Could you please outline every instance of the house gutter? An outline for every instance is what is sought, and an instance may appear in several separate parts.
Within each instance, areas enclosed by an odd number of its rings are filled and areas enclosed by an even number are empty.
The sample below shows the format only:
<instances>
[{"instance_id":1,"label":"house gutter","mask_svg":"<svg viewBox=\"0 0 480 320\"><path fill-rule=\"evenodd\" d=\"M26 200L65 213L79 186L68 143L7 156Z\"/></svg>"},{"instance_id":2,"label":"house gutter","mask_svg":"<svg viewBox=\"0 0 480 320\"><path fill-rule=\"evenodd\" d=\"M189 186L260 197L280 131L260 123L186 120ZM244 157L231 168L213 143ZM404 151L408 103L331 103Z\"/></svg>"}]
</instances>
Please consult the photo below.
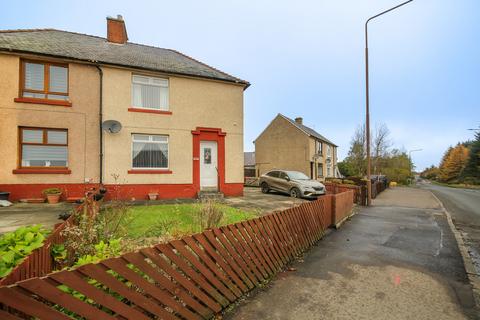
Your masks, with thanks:
<instances>
[{"instance_id":1,"label":"house gutter","mask_svg":"<svg viewBox=\"0 0 480 320\"><path fill-rule=\"evenodd\" d=\"M99 72L100 81L99 86L100 91L99 94L99 184L102 185L103 183L103 131L102 127L103 117L103 71L100 66L97 63L95 66Z\"/></svg>"}]
</instances>

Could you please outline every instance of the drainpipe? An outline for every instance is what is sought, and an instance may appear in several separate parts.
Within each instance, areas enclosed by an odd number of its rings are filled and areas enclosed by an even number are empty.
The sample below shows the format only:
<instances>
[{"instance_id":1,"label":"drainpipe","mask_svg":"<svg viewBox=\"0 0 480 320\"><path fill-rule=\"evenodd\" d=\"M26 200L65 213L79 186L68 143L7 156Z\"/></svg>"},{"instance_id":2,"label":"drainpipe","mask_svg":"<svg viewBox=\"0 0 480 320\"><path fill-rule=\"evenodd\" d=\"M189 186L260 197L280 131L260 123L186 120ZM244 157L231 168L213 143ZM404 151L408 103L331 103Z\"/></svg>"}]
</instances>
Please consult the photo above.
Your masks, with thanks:
<instances>
[{"instance_id":1,"label":"drainpipe","mask_svg":"<svg viewBox=\"0 0 480 320\"><path fill-rule=\"evenodd\" d=\"M99 137L100 141L99 152L99 184L102 185L103 183L103 132L102 128L103 116L103 71L100 67L99 65L95 65L99 72L100 82L99 86L100 90L99 97Z\"/></svg>"}]
</instances>

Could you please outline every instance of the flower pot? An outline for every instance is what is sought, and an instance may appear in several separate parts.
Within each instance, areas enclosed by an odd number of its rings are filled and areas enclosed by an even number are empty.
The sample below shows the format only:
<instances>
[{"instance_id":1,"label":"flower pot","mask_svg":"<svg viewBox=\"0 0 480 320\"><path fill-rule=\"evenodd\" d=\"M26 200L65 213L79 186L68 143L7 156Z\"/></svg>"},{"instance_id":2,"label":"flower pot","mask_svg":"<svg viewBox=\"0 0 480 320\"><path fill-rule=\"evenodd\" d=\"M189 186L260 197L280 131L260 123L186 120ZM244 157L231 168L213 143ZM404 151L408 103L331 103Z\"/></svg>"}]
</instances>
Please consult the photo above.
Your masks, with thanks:
<instances>
[{"instance_id":1,"label":"flower pot","mask_svg":"<svg viewBox=\"0 0 480 320\"><path fill-rule=\"evenodd\" d=\"M148 194L149 200L157 200L158 196L158 193L150 193Z\"/></svg>"},{"instance_id":2,"label":"flower pot","mask_svg":"<svg viewBox=\"0 0 480 320\"><path fill-rule=\"evenodd\" d=\"M61 194L48 194L46 195L48 203L50 204L54 204L58 203L60 198Z\"/></svg>"}]
</instances>

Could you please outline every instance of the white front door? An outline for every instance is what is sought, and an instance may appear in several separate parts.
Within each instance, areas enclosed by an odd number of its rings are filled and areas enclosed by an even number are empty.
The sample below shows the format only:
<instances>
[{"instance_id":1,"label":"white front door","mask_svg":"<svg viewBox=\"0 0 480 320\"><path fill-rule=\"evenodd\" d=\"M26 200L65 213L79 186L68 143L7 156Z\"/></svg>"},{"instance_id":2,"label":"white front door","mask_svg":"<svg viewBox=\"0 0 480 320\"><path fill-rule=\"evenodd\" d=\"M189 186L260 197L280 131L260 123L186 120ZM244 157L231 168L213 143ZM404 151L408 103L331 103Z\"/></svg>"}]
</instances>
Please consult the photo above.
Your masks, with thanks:
<instances>
[{"instance_id":1,"label":"white front door","mask_svg":"<svg viewBox=\"0 0 480 320\"><path fill-rule=\"evenodd\" d=\"M217 190L218 186L218 171L217 142L213 141L200 141L200 185L201 189L211 189Z\"/></svg>"}]
</instances>

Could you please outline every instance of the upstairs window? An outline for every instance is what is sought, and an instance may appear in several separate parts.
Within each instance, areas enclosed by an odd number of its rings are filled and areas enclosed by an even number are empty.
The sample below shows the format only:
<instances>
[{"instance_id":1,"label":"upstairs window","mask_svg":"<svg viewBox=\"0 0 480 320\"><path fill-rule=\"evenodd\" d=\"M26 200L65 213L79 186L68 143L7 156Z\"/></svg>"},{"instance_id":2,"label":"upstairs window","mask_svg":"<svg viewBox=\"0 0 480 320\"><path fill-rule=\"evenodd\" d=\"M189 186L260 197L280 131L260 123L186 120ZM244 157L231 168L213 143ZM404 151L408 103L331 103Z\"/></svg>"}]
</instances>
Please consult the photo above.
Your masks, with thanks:
<instances>
[{"instance_id":1,"label":"upstairs window","mask_svg":"<svg viewBox=\"0 0 480 320\"><path fill-rule=\"evenodd\" d=\"M159 78L137 75L133 75L132 80L132 106L135 108L140 108L157 110L168 111L169 109L169 83L168 79Z\"/></svg>"},{"instance_id":2,"label":"upstairs window","mask_svg":"<svg viewBox=\"0 0 480 320\"><path fill-rule=\"evenodd\" d=\"M68 66L63 64L40 62L22 61L21 74L21 97L30 98L67 101L69 100L68 93Z\"/></svg>"},{"instance_id":3,"label":"upstairs window","mask_svg":"<svg viewBox=\"0 0 480 320\"><path fill-rule=\"evenodd\" d=\"M168 169L168 136L161 135L132 134L132 167L136 169Z\"/></svg>"},{"instance_id":4,"label":"upstairs window","mask_svg":"<svg viewBox=\"0 0 480 320\"><path fill-rule=\"evenodd\" d=\"M316 141L316 152L318 155L322 155L323 149L323 145L321 141Z\"/></svg>"},{"instance_id":5,"label":"upstairs window","mask_svg":"<svg viewBox=\"0 0 480 320\"><path fill-rule=\"evenodd\" d=\"M49 167L58 168L64 168L68 167L68 131L64 129L30 128L22 128L20 130L20 158L21 160L20 167L25 168L45 168Z\"/></svg>"}]
</instances>

